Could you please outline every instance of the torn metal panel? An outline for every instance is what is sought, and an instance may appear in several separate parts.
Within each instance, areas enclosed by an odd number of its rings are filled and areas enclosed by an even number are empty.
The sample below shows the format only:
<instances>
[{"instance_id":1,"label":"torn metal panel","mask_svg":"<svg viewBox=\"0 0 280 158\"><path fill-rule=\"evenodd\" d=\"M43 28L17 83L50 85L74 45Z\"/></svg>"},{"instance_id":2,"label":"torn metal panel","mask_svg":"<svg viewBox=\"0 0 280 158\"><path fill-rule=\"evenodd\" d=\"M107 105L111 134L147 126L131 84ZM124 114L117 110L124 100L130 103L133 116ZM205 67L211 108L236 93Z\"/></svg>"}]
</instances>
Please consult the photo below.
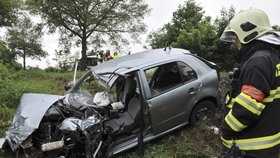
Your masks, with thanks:
<instances>
[{"instance_id":1,"label":"torn metal panel","mask_svg":"<svg viewBox=\"0 0 280 158\"><path fill-rule=\"evenodd\" d=\"M52 104L62 98L64 97L62 96L45 94L25 93L27 94L23 94L16 112L15 116L14 116L12 124L6 132L6 134L5 138L8 142L10 146L13 151L17 149L22 142L30 135L31 135L34 130L38 128L39 125L41 120L46 112Z\"/></svg>"},{"instance_id":2,"label":"torn metal panel","mask_svg":"<svg viewBox=\"0 0 280 158\"><path fill-rule=\"evenodd\" d=\"M26 126L32 129L36 128L38 127L41 120L45 113L52 104L63 97L63 96L45 94L25 93L22 97L13 120L13 126Z\"/></svg>"},{"instance_id":3,"label":"torn metal panel","mask_svg":"<svg viewBox=\"0 0 280 158\"><path fill-rule=\"evenodd\" d=\"M1 150L5 141L5 139L4 138L0 138L0 148Z\"/></svg>"}]
</instances>

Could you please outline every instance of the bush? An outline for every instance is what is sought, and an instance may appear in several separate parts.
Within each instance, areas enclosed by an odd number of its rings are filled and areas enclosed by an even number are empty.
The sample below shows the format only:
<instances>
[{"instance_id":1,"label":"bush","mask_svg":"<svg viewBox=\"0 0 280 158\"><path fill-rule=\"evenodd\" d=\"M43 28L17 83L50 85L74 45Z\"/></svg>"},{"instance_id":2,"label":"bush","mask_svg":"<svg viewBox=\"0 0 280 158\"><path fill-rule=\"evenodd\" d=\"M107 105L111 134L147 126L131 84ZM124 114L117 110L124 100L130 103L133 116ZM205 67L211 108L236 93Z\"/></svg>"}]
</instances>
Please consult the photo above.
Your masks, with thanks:
<instances>
[{"instance_id":1,"label":"bush","mask_svg":"<svg viewBox=\"0 0 280 158\"><path fill-rule=\"evenodd\" d=\"M10 91L12 88L10 81L13 77L12 73L10 71L7 67L2 64L0 64L0 133L2 136L4 132L11 122L14 111L14 109L12 108L8 108L10 107L5 105L10 105L11 98L13 98L12 95L10 97ZM11 104L13 104L12 102Z\"/></svg>"},{"instance_id":2,"label":"bush","mask_svg":"<svg viewBox=\"0 0 280 158\"><path fill-rule=\"evenodd\" d=\"M9 99L6 97L9 93L10 88L11 90L10 83L10 79L12 78L12 74L8 68L2 64L0 64L0 97L1 95L0 100L0 105L1 107L6 104L7 104Z\"/></svg>"},{"instance_id":3,"label":"bush","mask_svg":"<svg viewBox=\"0 0 280 158\"><path fill-rule=\"evenodd\" d=\"M4 134L4 133L12 122L12 119L15 112L15 109L6 107L7 106L0 106L0 136L1 138Z\"/></svg>"},{"instance_id":4,"label":"bush","mask_svg":"<svg viewBox=\"0 0 280 158\"><path fill-rule=\"evenodd\" d=\"M20 64L16 62L13 63L13 68L15 71L19 71L23 69L23 66Z\"/></svg>"},{"instance_id":5,"label":"bush","mask_svg":"<svg viewBox=\"0 0 280 158\"><path fill-rule=\"evenodd\" d=\"M49 67L43 70L47 71L45 72L60 72L60 69L55 67Z\"/></svg>"}]
</instances>

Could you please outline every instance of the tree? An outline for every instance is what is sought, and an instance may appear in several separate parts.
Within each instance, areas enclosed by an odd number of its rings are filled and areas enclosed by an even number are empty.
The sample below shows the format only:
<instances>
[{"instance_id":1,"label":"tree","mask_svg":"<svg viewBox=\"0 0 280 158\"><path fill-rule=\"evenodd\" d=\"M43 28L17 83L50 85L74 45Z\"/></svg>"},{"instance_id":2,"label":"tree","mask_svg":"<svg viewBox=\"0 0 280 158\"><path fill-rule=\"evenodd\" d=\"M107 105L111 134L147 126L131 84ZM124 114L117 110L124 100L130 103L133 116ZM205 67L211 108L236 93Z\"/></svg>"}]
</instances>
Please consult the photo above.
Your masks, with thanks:
<instances>
[{"instance_id":1,"label":"tree","mask_svg":"<svg viewBox=\"0 0 280 158\"><path fill-rule=\"evenodd\" d=\"M214 28L211 22L211 18L208 16L204 16L203 8L198 5L194 0L187 0L184 5L180 5L178 9L174 13L171 21L163 26L163 28L156 32L151 33L148 38L149 38L150 45L154 48L164 47L167 43L174 47L178 47L190 50L191 52L202 56L208 58L213 52L214 46L213 48L214 43L213 43L216 33Z\"/></svg>"},{"instance_id":2,"label":"tree","mask_svg":"<svg viewBox=\"0 0 280 158\"><path fill-rule=\"evenodd\" d=\"M187 49L191 51L191 52L199 55L207 59L210 59L213 53L214 49L214 42L216 37L216 33L212 24L211 23L211 18L209 17L205 17L205 18L201 20L198 24L197 28L187 29L183 29L181 30L179 35L177 38L176 42L173 43L173 46Z\"/></svg>"},{"instance_id":3,"label":"tree","mask_svg":"<svg viewBox=\"0 0 280 158\"><path fill-rule=\"evenodd\" d=\"M167 46L165 45L170 43L170 41L168 39L167 35L166 31L167 33L166 27L165 29L164 27L156 31L149 34L147 38L147 41L152 48L161 48Z\"/></svg>"},{"instance_id":4,"label":"tree","mask_svg":"<svg viewBox=\"0 0 280 158\"><path fill-rule=\"evenodd\" d=\"M173 14L172 20L168 23L163 26L163 28L162 28L157 31L152 33L148 36L148 40L152 48L158 48L163 47L168 43L174 46L182 47L181 46L183 45L178 44L174 44L179 39L177 39L180 35L181 33L181 39L182 37L183 39L182 34L186 35L186 33L189 33L195 29L198 29L203 17L204 13L204 12L200 6L196 4L197 3L193 0L187 0L183 5L179 5L179 7Z\"/></svg>"},{"instance_id":5,"label":"tree","mask_svg":"<svg viewBox=\"0 0 280 158\"><path fill-rule=\"evenodd\" d=\"M280 31L280 26L278 25L273 25L272 28L277 31Z\"/></svg>"},{"instance_id":6,"label":"tree","mask_svg":"<svg viewBox=\"0 0 280 158\"><path fill-rule=\"evenodd\" d=\"M211 59L211 60L219 65L220 69L225 70L229 70L238 65L234 58L234 54L236 54L237 50L237 48L233 46L232 45L231 43L227 43L222 41L219 39L227 25L228 25L231 19L235 16L236 12L234 7L232 6L227 10L224 8L221 9L220 13L220 17L217 17L214 22L214 26L217 33L216 37L214 38L216 39L214 43L215 43L215 50L213 51L214 53Z\"/></svg>"},{"instance_id":7,"label":"tree","mask_svg":"<svg viewBox=\"0 0 280 158\"><path fill-rule=\"evenodd\" d=\"M180 34L180 30L185 29L185 30L192 29L198 29L203 18L204 14L203 8L198 5L194 0L187 0L184 5L179 5L179 8L173 13L172 24L173 25L167 25L168 29L169 30L173 31L173 36L179 35Z\"/></svg>"},{"instance_id":8,"label":"tree","mask_svg":"<svg viewBox=\"0 0 280 158\"><path fill-rule=\"evenodd\" d=\"M24 15L21 19L16 25L11 28L8 29L7 36L7 42L13 56L14 57L18 56L23 58L23 68L26 69L26 57L31 57L32 59L36 59L40 60L40 57L44 57L48 54L46 52L42 50L42 46L40 41L42 34L41 26L37 26L33 24L31 20L26 16Z\"/></svg>"},{"instance_id":9,"label":"tree","mask_svg":"<svg viewBox=\"0 0 280 158\"><path fill-rule=\"evenodd\" d=\"M9 51L8 48L7 49L6 45L1 39L0 42L0 60L1 58L0 63L6 64L10 61L12 60L6 56L8 55L11 54L7 52Z\"/></svg>"},{"instance_id":10,"label":"tree","mask_svg":"<svg viewBox=\"0 0 280 158\"><path fill-rule=\"evenodd\" d=\"M0 27L5 26L11 26L12 23L16 20L17 16L17 10L19 7L19 0L0 0Z\"/></svg>"},{"instance_id":11,"label":"tree","mask_svg":"<svg viewBox=\"0 0 280 158\"><path fill-rule=\"evenodd\" d=\"M2 63L6 65L9 64L7 65L11 65L12 60L13 62L13 57L12 59L11 54L6 46L6 43L1 40L0 41L0 57L1 61L0 59L1 63Z\"/></svg>"},{"instance_id":12,"label":"tree","mask_svg":"<svg viewBox=\"0 0 280 158\"><path fill-rule=\"evenodd\" d=\"M166 46L167 43L174 47L183 48L189 50L193 53L205 58L216 63L223 70L228 70L232 68L236 63L233 56L237 50L229 44L221 41L219 39L223 31L230 21L235 14L235 8L231 6L229 10L222 8L221 13L221 17L219 17L212 23L210 16L205 16L204 13L203 8L196 4L195 0L187 0L184 5L180 5L178 9L173 13L173 17L171 21L163 26L160 30L152 33L148 36L148 42L152 48L158 48Z\"/></svg>"},{"instance_id":13,"label":"tree","mask_svg":"<svg viewBox=\"0 0 280 158\"><path fill-rule=\"evenodd\" d=\"M221 36L224 30L229 23L231 19L235 16L236 12L235 8L232 6L227 10L223 7L220 12L220 17L217 17L214 22L215 27L217 31L217 36Z\"/></svg>"},{"instance_id":14,"label":"tree","mask_svg":"<svg viewBox=\"0 0 280 158\"><path fill-rule=\"evenodd\" d=\"M69 37L74 37L76 44L81 45L81 67L85 69L87 47L89 42L94 42L94 45L104 43L115 45L119 45L119 43L128 43L128 41L125 37L129 34L133 38L139 37L137 35L145 30L145 26L142 21L144 17L150 10L144 0L26 0L29 7L32 12L41 15L53 32L57 27L61 31L65 31Z\"/></svg>"},{"instance_id":15,"label":"tree","mask_svg":"<svg viewBox=\"0 0 280 158\"><path fill-rule=\"evenodd\" d=\"M60 46L61 48L57 50L55 50L55 58L53 60L57 61L59 69L64 72L72 70L75 64L75 62L79 57L79 51L78 54L72 55L70 49L71 49L71 45L70 45L69 41L60 41Z\"/></svg>"}]
</instances>

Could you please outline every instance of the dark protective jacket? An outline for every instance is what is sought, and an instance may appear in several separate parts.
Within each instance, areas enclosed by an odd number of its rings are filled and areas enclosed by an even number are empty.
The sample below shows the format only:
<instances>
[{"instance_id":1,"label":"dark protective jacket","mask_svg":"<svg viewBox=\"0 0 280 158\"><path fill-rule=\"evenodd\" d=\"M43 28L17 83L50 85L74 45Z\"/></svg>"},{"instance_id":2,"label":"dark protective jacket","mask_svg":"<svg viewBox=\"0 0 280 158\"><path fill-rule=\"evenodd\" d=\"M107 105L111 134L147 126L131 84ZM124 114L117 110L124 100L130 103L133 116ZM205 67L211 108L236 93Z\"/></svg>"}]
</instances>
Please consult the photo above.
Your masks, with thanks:
<instances>
[{"instance_id":1,"label":"dark protective jacket","mask_svg":"<svg viewBox=\"0 0 280 158\"><path fill-rule=\"evenodd\" d=\"M247 154L253 157L266 158L278 157L280 140L280 61L276 51L272 46L266 43L258 41L254 41L242 48L240 59L239 75L235 92L232 97L233 97L232 101L229 107L232 107L225 117L221 125L222 135L221 139L225 147L230 148L234 142L237 146Z\"/></svg>"}]
</instances>

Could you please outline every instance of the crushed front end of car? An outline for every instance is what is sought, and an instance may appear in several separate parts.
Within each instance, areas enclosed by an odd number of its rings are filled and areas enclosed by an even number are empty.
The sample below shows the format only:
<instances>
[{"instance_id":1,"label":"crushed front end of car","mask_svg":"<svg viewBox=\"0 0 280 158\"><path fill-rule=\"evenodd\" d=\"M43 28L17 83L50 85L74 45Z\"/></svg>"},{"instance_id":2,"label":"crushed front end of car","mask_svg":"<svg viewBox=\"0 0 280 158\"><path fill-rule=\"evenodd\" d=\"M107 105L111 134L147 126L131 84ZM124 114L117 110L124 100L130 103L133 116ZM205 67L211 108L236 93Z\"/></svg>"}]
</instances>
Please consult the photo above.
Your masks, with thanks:
<instances>
[{"instance_id":1,"label":"crushed front end of car","mask_svg":"<svg viewBox=\"0 0 280 158\"><path fill-rule=\"evenodd\" d=\"M0 147L4 150L15 152L17 157L30 157L35 158L39 157L50 158L60 157L77 158L83 157L88 158L97 157L101 157L105 155L110 139L107 138L103 126L103 121L106 120L106 109L104 108L96 107L92 101L92 97L88 91L77 89L78 90L68 92L65 96L42 94L27 93L22 96L20 103L16 111L12 124L6 132L5 137L1 139Z\"/></svg>"},{"instance_id":2,"label":"crushed front end of car","mask_svg":"<svg viewBox=\"0 0 280 158\"><path fill-rule=\"evenodd\" d=\"M109 81L116 80L117 76L107 73L96 76L95 72L91 69L84 74L79 80L70 87L64 96L41 94L27 93L22 96L11 126L8 129L4 138L0 139L0 145L1 149L15 152L17 157L48 158L64 157L67 158L79 158L83 157L88 158L109 157L115 154L111 151L112 137L112 127L106 125L119 112L123 113L124 104L120 101L114 102L110 93ZM97 87L101 91L97 91L91 87ZM124 86L120 80L118 86ZM114 92L118 91L115 88Z\"/></svg>"}]
</instances>

